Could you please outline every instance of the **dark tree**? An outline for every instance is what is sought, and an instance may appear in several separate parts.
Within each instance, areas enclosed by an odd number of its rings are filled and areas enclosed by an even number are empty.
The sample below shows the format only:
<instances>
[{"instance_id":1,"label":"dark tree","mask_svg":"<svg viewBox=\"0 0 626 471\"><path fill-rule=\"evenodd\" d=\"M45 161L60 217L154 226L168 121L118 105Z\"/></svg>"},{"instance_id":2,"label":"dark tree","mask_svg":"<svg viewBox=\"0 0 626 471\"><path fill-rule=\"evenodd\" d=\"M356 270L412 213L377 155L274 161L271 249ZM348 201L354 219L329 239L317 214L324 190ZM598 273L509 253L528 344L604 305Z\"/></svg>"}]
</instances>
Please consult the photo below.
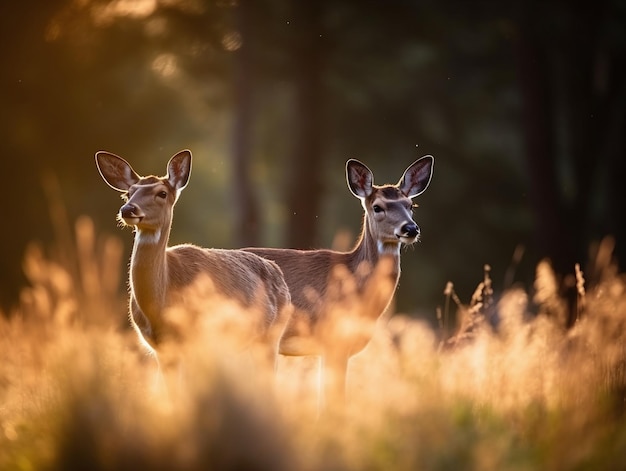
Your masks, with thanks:
<instances>
[{"instance_id":1,"label":"dark tree","mask_svg":"<svg viewBox=\"0 0 626 471\"><path fill-rule=\"evenodd\" d=\"M624 11L619 10L619 3L608 0L590 3L554 2L518 2L516 14L517 31L515 45L522 101L522 123L525 140L532 201L535 218L535 238L540 255L550 258L556 271L562 275L572 274L576 263L583 264L588 260L589 242L611 233L617 240L616 256L624 267L624 237L623 220L625 200L623 183L626 135L623 131L626 112L626 43L623 37L615 33ZM574 286L566 283L563 288L572 306L575 299ZM574 322L575 309L570 309L569 326Z\"/></svg>"},{"instance_id":2,"label":"dark tree","mask_svg":"<svg viewBox=\"0 0 626 471\"><path fill-rule=\"evenodd\" d=\"M252 138L252 126L254 118L253 88L254 84L252 57L253 41L253 31L251 27L254 12L250 1L244 0L239 2L235 9L237 32L240 43L235 53L234 84L234 102L235 114L233 152L233 180L232 185L235 190L233 195L236 200L235 213L234 233L238 239L235 243L240 246L248 246L259 245L260 219L257 201L254 194L253 183L251 178Z\"/></svg>"},{"instance_id":3,"label":"dark tree","mask_svg":"<svg viewBox=\"0 0 626 471\"><path fill-rule=\"evenodd\" d=\"M286 230L286 246L294 248L312 248L316 242L317 228L317 218L320 213L323 189L324 147L323 122L325 93L324 84L326 54L325 46L327 39L324 34L323 19L326 2L317 0L293 0L292 5L294 34L291 52L295 92L294 115L294 143L293 154L289 160L290 176L288 184L287 205L288 224Z\"/></svg>"}]
</instances>

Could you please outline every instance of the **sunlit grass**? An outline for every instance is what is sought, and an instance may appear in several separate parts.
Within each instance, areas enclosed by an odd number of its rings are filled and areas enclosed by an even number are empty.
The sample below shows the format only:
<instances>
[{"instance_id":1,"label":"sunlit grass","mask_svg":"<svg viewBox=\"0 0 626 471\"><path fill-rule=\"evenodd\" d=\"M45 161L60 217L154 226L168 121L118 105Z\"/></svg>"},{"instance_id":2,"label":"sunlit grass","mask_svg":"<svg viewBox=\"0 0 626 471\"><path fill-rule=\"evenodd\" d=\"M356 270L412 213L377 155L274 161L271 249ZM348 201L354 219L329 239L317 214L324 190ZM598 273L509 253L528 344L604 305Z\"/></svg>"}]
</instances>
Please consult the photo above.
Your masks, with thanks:
<instances>
[{"instance_id":1,"label":"sunlit grass","mask_svg":"<svg viewBox=\"0 0 626 471\"><path fill-rule=\"evenodd\" d=\"M126 326L125 298L114 289L112 266L119 266L120 250L114 241L97 241L88 220L81 220L76 226L76 267L33 247L23 261L32 286L24 290L20 309L0 321L0 469L126 469L447 470L623 469L626 446L626 280L609 261L610 242L603 244L591 266L596 282L587 287L581 267L571 269L578 286L578 321L572 329L562 327L563 300L559 298L556 279L548 263L540 263L532 292L516 287L500 293L493 292L488 269L468 305L456 298L451 284L442 297L442 321L454 309L462 320L457 341L443 342L441 331L400 314L381 326L368 348L351 360L347 400L343 404L331 403L320 413L317 407L317 360L309 358L281 358L276 375L270 363L257 361L255 348L242 351L199 334L172 346L180 360L165 365L160 377L153 359L139 349L135 337Z\"/></svg>"}]
</instances>

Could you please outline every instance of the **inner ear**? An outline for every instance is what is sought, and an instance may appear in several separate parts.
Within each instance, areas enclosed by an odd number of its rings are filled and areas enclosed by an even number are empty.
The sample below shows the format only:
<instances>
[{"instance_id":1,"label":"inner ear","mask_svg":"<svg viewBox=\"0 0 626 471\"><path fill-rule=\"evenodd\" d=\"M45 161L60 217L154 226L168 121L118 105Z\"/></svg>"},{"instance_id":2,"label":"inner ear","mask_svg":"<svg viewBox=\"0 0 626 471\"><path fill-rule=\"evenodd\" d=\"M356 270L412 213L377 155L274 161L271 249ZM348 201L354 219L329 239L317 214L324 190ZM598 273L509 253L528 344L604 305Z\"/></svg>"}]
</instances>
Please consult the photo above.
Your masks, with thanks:
<instances>
[{"instance_id":1,"label":"inner ear","mask_svg":"<svg viewBox=\"0 0 626 471\"><path fill-rule=\"evenodd\" d=\"M114 189L121 192L125 192L133 185L140 181L140 176L135 172L127 161L117 155L104 151L100 151L95 154L96 165L101 176L108 185Z\"/></svg>"},{"instance_id":2,"label":"inner ear","mask_svg":"<svg viewBox=\"0 0 626 471\"><path fill-rule=\"evenodd\" d=\"M403 194L410 198L416 197L426 190L432 177L433 169L434 159L430 154L419 159L408 167L405 171L398 184L398 187Z\"/></svg>"},{"instance_id":3,"label":"inner ear","mask_svg":"<svg viewBox=\"0 0 626 471\"><path fill-rule=\"evenodd\" d=\"M188 150L183 150L172 157L168 163L167 181L178 191L182 190L188 183L190 177L192 161L192 153Z\"/></svg>"},{"instance_id":4,"label":"inner ear","mask_svg":"<svg viewBox=\"0 0 626 471\"><path fill-rule=\"evenodd\" d=\"M367 166L355 159L350 159L346 164L346 177L348 186L350 190L356 197L364 199L368 197L372 194L373 182L373 175L371 171Z\"/></svg>"}]
</instances>

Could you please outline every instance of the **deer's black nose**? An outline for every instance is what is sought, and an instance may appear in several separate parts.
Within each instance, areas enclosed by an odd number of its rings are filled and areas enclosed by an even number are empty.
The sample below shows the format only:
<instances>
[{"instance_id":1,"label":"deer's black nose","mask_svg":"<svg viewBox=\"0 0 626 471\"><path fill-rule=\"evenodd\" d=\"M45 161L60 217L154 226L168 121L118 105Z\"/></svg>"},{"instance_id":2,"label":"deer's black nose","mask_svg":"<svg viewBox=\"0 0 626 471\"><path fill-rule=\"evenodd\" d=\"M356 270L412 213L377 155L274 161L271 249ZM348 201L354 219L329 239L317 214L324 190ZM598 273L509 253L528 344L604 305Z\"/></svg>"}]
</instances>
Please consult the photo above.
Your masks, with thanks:
<instances>
[{"instance_id":1,"label":"deer's black nose","mask_svg":"<svg viewBox=\"0 0 626 471\"><path fill-rule=\"evenodd\" d=\"M402 228L402 232L408 237L413 238L418 236L420 232L420 231L418 227L415 223L406 223Z\"/></svg>"},{"instance_id":2,"label":"deer's black nose","mask_svg":"<svg viewBox=\"0 0 626 471\"><path fill-rule=\"evenodd\" d=\"M133 218L138 216L137 213L137 208L135 205L131 204L124 204L120 209L120 214L122 218Z\"/></svg>"}]
</instances>

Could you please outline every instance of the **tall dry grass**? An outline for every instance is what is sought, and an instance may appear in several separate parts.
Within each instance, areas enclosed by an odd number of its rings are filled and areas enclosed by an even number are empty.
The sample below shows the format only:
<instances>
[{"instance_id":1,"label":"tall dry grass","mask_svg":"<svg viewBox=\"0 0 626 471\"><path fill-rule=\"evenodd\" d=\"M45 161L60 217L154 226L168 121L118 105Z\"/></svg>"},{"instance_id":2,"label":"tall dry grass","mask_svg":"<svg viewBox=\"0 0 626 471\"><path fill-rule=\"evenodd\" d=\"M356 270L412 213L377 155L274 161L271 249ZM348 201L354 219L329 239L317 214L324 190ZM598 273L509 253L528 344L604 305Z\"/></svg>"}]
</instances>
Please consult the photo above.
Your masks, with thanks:
<instances>
[{"instance_id":1,"label":"tall dry grass","mask_svg":"<svg viewBox=\"0 0 626 471\"><path fill-rule=\"evenodd\" d=\"M563 328L564 302L559 296L559 282L546 261L538 265L535 286L529 290L515 287L494 293L488 269L467 306L456 296L451 284L442 298L442 323L456 311L461 320L458 334L451 340L424 323L399 314L380 327L369 347L351 361L348 398L344 404L331 403L318 415L315 389L318 381L315 359L281 358L276 376L271 366L254 360L255 350L236 350L217 336L193 336L177 347L185 361L165 368L159 378L153 360L142 352L126 326L126 302L116 289L122 249L114 239L98 240L88 219L81 219L75 227L75 265L71 266L55 255L31 247L23 262L32 286L24 289L21 308L0 320L0 469L33 470L111 469L394 470L447 470L626 469L626 278L610 263L611 241L604 242L587 269L595 282L589 283L580 267L571 271L578 294L578 321L572 329ZM211 311L216 316L220 306L212 306Z\"/></svg>"}]
</instances>

